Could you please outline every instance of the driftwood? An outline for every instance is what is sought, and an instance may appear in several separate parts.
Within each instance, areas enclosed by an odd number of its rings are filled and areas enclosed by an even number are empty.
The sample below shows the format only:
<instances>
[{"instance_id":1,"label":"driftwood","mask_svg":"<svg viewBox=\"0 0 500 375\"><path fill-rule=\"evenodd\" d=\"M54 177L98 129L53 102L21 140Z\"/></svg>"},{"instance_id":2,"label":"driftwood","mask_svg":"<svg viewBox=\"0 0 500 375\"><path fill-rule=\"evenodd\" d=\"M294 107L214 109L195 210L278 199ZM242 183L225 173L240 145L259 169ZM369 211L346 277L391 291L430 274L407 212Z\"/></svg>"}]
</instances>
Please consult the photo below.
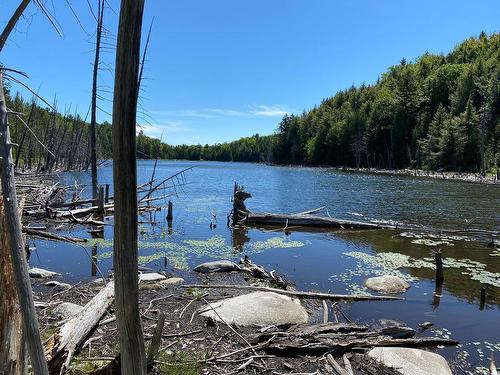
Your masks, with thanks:
<instances>
[{"instance_id":1,"label":"driftwood","mask_svg":"<svg viewBox=\"0 0 500 375\"><path fill-rule=\"evenodd\" d=\"M379 229L384 228L395 229L395 226L386 225L382 226L379 224L364 222L335 219L335 218L310 215L324 208L323 207L295 214L252 213L245 205L245 200L251 197L251 194L245 191L243 186L235 184L234 188L232 218L233 216L233 226L242 224L249 225L255 224L260 225L280 226L286 228L290 226L311 227L329 228L350 229Z\"/></svg>"},{"instance_id":2,"label":"driftwood","mask_svg":"<svg viewBox=\"0 0 500 375\"><path fill-rule=\"evenodd\" d=\"M255 286L239 285L205 285L200 284L196 285L181 285L182 288L229 289L247 290L258 291L273 292L290 296L295 297L313 299L340 300L359 301L382 300L402 300L402 297L388 296L362 295L351 295L335 294L311 292L295 291L286 290L275 288Z\"/></svg>"},{"instance_id":3,"label":"driftwood","mask_svg":"<svg viewBox=\"0 0 500 375\"><path fill-rule=\"evenodd\" d=\"M388 327L378 330L370 330L367 326L345 323L339 324L331 323L308 326L295 326L287 331L269 332L258 334L253 337L255 343L266 340L273 335L274 339L265 350L278 354L305 353L324 353L336 350L343 352L355 348L368 348L384 346L411 347L433 347L441 345L457 345L458 341L434 337L413 337L415 332L404 327Z\"/></svg>"},{"instance_id":4,"label":"driftwood","mask_svg":"<svg viewBox=\"0 0 500 375\"><path fill-rule=\"evenodd\" d=\"M243 221L246 224L257 224L279 226L293 226L329 228L350 229L395 229L395 226L377 224L365 222L342 220L334 218L317 216L306 214L294 214L290 215L282 214L260 213L248 213Z\"/></svg>"},{"instance_id":5,"label":"driftwood","mask_svg":"<svg viewBox=\"0 0 500 375\"><path fill-rule=\"evenodd\" d=\"M273 284L278 287L286 289L288 284L281 276L277 275L275 271L271 271L269 272L265 270L262 266L252 263L248 256L246 254L245 257L239 261L239 266L240 270L249 273L256 278L268 280Z\"/></svg>"},{"instance_id":6,"label":"driftwood","mask_svg":"<svg viewBox=\"0 0 500 375\"><path fill-rule=\"evenodd\" d=\"M51 373L58 374L63 373L68 367L73 356L109 308L113 301L114 295L114 284L111 280L92 300L87 303L82 311L68 321L53 334L45 343L45 354L49 368Z\"/></svg>"},{"instance_id":7,"label":"driftwood","mask_svg":"<svg viewBox=\"0 0 500 375\"><path fill-rule=\"evenodd\" d=\"M87 242L87 240L86 239L68 236L64 236L56 235L52 233L28 227L23 227L22 232L28 234L28 235L37 237L50 240L59 241L71 242L75 243L80 242Z\"/></svg>"}]
</instances>

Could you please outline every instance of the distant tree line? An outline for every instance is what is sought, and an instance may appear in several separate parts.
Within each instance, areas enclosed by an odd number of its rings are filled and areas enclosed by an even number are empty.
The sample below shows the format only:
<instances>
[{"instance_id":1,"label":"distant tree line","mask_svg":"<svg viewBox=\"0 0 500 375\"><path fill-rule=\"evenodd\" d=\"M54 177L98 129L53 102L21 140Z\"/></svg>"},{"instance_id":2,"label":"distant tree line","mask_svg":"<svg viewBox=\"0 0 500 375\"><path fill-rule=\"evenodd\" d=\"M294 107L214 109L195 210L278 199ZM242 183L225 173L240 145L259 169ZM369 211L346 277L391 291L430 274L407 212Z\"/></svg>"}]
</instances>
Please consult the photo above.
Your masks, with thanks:
<instances>
[{"instance_id":1,"label":"distant tree line","mask_svg":"<svg viewBox=\"0 0 500 375\"><path fill-rule=\"evenodd\" d=\"M461 43L448 55L424 54L413 62L402 60L399 65L390 67L373 85L352 86L325 100L318 106L299 115L284 115L275 134L267 136L254 135L231 142L212 145L169 145L140 132L137 137L137 158L237 161L398 169L403 168L484 172L494 168L500 157L500 34L496 33L488 36L483 32L476 38L471 38ZM77 115L61 115L48 108L35 106L33 128L39 139L64 159L61 166L88 168L88 124ZM20 166L40 167L40 160L44 159L43 168L51 166L45 159L47 152L36 143L20 123L13 121L13 138L18 144L23 137L28 137L18 149ZM97 126L98 152L99 158L109 158L111 154L111 127L108 122ZM24 101L18 94L10 101L12 110L30 114L31 103Z\"/></svg>"}]
</instances>

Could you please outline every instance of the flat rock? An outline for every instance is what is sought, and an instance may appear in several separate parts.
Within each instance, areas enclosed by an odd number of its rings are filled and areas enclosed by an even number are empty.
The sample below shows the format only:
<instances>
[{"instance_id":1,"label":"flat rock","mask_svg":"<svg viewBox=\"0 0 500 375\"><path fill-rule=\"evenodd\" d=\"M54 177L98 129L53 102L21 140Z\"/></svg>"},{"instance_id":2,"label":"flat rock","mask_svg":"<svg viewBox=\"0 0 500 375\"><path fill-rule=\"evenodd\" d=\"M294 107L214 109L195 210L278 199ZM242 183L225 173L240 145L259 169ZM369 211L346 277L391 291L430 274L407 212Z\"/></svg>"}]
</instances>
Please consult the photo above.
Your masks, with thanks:
<instances>
[{"instance_id":1,"label":"flat rock","mask_svg":"<svg viewBox=\"0 0 500 375\"><path fill-rule=\"evenodd\" d=\"M175 285L184 283L184 279L179 277L172 277L159 281L159 284L163 286Z\"/></svg>"},{"instance_id":2,"label":"flat rock","mask_svg":"<svg viewBox=\"0 0 500 375\"><path fill-rule=\"evenodd\" d=\"M67 302L63 302L55 307L52 311L57 315L64 319L67 319L72 317L79 313L83 310L83 307L79 305L72 303Z\"/></svg>"},{"instance_id":3,"label":"flat rock","mask_svg":"<svg viewBox=\"0 0 500 375\"><path fill-rule=\"evenodd\" d=\"M385 293L393 294L402 293L406 291L411 285L397 276L387 275L383 276L375 277L370 278L365 281L365 286L369 288L378 292Z\"/></svg>"},{"instance_id":4,"label":"flat rock","mask_svg":"<svg viewBox=\"0 0 500 375\"><path fill-rule=\"evenodd\" d=\"M141 273L139 277L139 282L155 282L166 279L166 276L163 275L158 273Z\"/></svg>"},{"instance_id":5,"label":"flat rock","mask_svg":"<svg viewBox=\"0 0 500 375\"><path fill-rule=\"evenodd\" d=\"M140 286L140 289L145 290L153 290L167 287L184 283L184 279L179 277L172 277L153 282L142 283Z\"/></svg>"},{"instance_id":6,"label":"flat rock","mask_svg":"<svg viewBox=\"0 0 500 375\"><path fill-rule=\"evenodd\" d=\"M272 292L255 292L215 302L203 308L199 311L202 316L211 318L218 321L223 321L229 324L234 324L240 326L254 326L261 327L273 325L277 326L287 324L300 324L307 323L308 319L308 314L298 299L293 299L287 296Z\"/></svg>"},{"instance_id":7,"label":"flat rock","mask_svg":"<svg viewBox=\"0 0 500 375\"><path fill-rule=\"evenodd\" d=\"M47 286L54 287L54 289L59 290L65 290L71 288L71 285L66 283L59 282L54 280L52 280L44 284Z\"/></svg>"},{"instance_id":8,"label":"flat rock","mask_svg":"<svg viewBox=\"0 0 500 375\"><path fill-rule=\"evenodd\" d=\"M453 375L446 360L438 354L418 349L406 348L380 347L371 349L368 353L370 357L386 366L394 368L404 375Z\"/></svg>"},{"instance_id":9,"label":"flat rock","mask_svg":"<svg viewBox=\"0 0 500 375\"><path fill-rule=\"evenodd\" d=\"M58 273L47 270L40 268L32 268L27 272L29 272L29 276L35 278L47 278L56 276Z\"/></svg>"},{"instance_id":10,"label":"flat rock","mask_svg":"<svg viewBox=\"0 0 500 375\"><path fill-rule=\"evenodd\" d=\"M193 270L201 273L224 272L239 271L240 267L235 263L231 261L227 260L222 260L218 261L215 261L203 263L197 266Z\"/></svg>"}]
</instances>

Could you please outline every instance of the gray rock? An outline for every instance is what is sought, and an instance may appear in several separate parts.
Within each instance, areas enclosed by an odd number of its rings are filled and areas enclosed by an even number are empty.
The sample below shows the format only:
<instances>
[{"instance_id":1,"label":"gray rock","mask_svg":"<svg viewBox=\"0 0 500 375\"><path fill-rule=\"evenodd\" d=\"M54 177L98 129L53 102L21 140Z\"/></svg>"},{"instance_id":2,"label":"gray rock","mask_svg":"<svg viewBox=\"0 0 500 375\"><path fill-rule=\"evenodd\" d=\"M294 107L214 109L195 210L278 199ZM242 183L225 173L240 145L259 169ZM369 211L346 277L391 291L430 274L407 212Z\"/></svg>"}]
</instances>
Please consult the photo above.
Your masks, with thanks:
<instances>
[{"instance_id":1,"label":"gray rock","mask_svg":"<svg viewBox=\"0 0 500 375\"><path fill-rule=\"evenodd\" d=\"M71 285L66 283L62 283L54 280L52 280L44 284L47 286L50 286L57 290L65 290L71 288Z\"/></svg>"},{"instance_id":2,"label":"gray rock","mask_svg":"<svg viewBox=\"0 0 500 375\"><path fill-rule=\"evenodd\" d=\"M53 313L59 316L64 319L67 319L72 317L76 315L82 311L83 307L79 305L72 303L67 302L63 302L55 307L52 311L53 311Z\"/></svg>"},{"instance_id":3,"label":"gray rock","mask_svg":"<svg viewBox=\"0 0 500 375\"><path fill-rule=\"evenodd\" d=\"M46 278L53 277L60 274L58 274L58 273L43 269L39 268L32 268L30 269L29 270L29 276L35 278Z\"/></svg>"},{"instance_id":4,"label":"gray rock","mask_svg":"<svg viewBox=\"0 0 500 375\"><path fill-rule=\"evenodd\" d=\"M411 285L397 276L387 275L383 276L375 277L370 278L365 281L365 286L369 288L378 292L393 294L405 292Z\"/></svg>"},{"instance_id":5,"label":"gray rock","mask_svg":"<svg viewBox=\"0 0 500 375\"><path fill-rule=\"evenodd\" d=\"M418 349L406 348L380 347L371 349L368 353L369 356L380 363L397 370L403 375L453 375L446 360L438 354Z\"/></svg>"},{"instance_id":6,"label":"gray rock","mask_svg":"<svg viewBox=\"0 0 500 375\"><path fill-rule=\"evenodd\" d=\"M207 262L196 266L193 270L197 272L204 273L220 272L224 272L239 271L240 267L235 263L231 261L227 260L221 260L219 261Z\"/></svg>"},{"instance_id":7,"label":"gray rock","mask_svg":"<svg viewBox=\"0 0 500 375\"><path fill-rule=\"evenodd\" d=\"M209 317L219 321L224 321L229 324L234 324L240 326L254 326L261 327L273 325L296 324L306 323L308 319L307 311L303 308L298 299L293 299L287 296L271 292L255 292L215 302L203 308L199 311L202 316Z\"/></svg>"},{"instance_id":8,"label":"gray rock","mask_svg":"<svg viewBox=\"0 0 500 375\"><path fill-rule=\"evenodd\" d=\"M184 279L179 277L170 277L172 278L168 278L153 282L142 283L140 286L140 289L145 290L152 290L164 288L170 286L176 285L184 283Z\"/></svg>"},{"instance_id":9,"label":"gray rock","mask_svg":"<svg viewBox=\"0 0 500 375\"><path fill-rule=\"evenodd\" d=\"M139 282L155 282L166 279L166 276L156 273L141 273L139 277Z\"/></svg>"},{"instance_id":10,"label":"gray rock","mask_svg":"<svg viewBox=\"0 0 500 375\"><path fill-rule=\"evenodd\" d=\"M184 279L179 277L171 277L160 281L159 284L163 286L176 285L184 283Z\"/></svg>"}]
</instances>

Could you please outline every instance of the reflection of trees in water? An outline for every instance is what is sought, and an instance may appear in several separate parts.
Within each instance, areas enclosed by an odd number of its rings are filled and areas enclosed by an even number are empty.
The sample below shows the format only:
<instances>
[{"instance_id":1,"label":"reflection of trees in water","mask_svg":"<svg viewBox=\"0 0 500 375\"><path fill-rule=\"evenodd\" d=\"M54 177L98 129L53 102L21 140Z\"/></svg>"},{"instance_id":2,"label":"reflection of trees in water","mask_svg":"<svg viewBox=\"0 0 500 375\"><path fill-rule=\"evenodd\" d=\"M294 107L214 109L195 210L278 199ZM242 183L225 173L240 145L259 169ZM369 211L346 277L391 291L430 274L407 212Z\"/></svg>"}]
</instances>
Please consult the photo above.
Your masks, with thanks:
<instances>
[{"instance_id":1,"label":"reflection of trees in water","mask_svg":"<svg viewBox=\"0 0 500 375\"><path fill-rule=\"evenodd\" d=\"M231 242L232 240L232 247L240 253L243 249L244 245L250 241L250 239L247 234L248 230L245 228L233 228L232 231Z\"/></svg>"},{"instance_id":2,"label":"reflection of trees in water","mask_svg":"<svg viewBox=\"0 0 500 375\"><path fill-rule=\"evenodd\" d=\"M340 231L335 233L339 238L372 248L377 253L395 252L409 256L415 259L434 258L433 253L437 248L412 243L410 238L396 237L393 231L380 230L376 231L366 231L346 232ZM486 305L500 305L500 288L471 279L469 275L463 274L465 268L454 268L444 267L444 282L440 289L436 289L437 294L441 296L443 287L456 297L464 299L469 303L479 304L482 286L486 289ZM495 273L500 273L500 261L490 256L491 250L477 242L453 241L454 246L441 246L443 258L466 259L479 262L487 266L483 270ZM412 276L420 279L435 280L435 270L427 268L407 268L407 272ZM436 308L439 304L439 300L433 296L432 305Z\"/></svg>"}]
</instances>

